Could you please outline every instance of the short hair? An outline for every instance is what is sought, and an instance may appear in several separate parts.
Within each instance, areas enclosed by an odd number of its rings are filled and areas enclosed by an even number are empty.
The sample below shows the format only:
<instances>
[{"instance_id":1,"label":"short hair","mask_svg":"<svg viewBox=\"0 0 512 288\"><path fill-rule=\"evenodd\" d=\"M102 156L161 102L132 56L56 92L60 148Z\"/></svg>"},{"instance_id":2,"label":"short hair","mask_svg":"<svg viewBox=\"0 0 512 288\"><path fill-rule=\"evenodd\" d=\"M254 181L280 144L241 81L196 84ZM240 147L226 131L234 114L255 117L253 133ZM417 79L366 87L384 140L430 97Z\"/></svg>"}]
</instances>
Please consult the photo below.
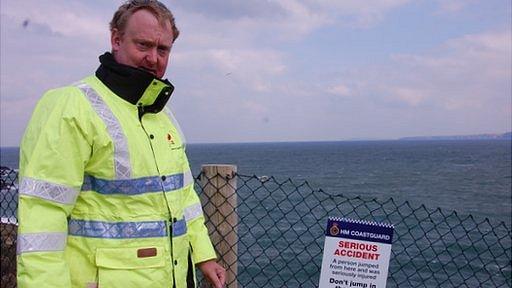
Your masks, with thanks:
<instances>
[{"instance_id":1,"label":"short hair","mask_svg":"<svg viewBox=\"0 0 512 288\"><path fill-rule=\"evenodd\" d=\"M177 39L180 33L175 23L175 19L173 15L169 9L162 3L157 0L129 0L119 7L117 11L114 14L112 19L110 23L110 31L112 32L114 28L123 33L127 23L129 17L137 11L143 9L147 10L156 16L159 22L163 25L166 20L169 20L170 22L173 34L173 42Z\"/></svg>"}]
</instances>

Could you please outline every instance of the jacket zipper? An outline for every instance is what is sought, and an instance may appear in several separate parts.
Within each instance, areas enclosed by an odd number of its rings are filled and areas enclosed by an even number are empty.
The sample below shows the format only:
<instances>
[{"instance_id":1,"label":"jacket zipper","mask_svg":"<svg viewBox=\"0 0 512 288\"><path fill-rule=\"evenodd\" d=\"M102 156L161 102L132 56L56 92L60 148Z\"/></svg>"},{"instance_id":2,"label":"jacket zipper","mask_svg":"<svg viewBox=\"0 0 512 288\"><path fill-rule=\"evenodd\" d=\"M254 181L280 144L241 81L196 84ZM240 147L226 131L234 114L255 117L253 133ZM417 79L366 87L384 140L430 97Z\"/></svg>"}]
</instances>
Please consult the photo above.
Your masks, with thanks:
<instances>
[{"instance_id":1,"label":"jacket zipper","mask_svg":"<svg viewBox=\"0 0 512 288\"><path fill-rule=\"evenodd\" d=\"M162 189L162 193L168 212L169 217L168 224L169 222L168 228L170 245L171 261L172 270L173 284L173 288L177 287L176 286L176 282L174 269L174 265L173 244L173 223L174 223L171 210L170 210L168 201L165 194L165 189L163 185L163 184L164 179L161 183ZM142 122L142 116L144 115L139 114L139 120L142 128L146 135L150 145L153 156L153 158L158 175L160 175L161 174L156 160L156 156L149 136ZM139 110L142 109L142 106L138 106Z\"/></svg>"}]
</instances>

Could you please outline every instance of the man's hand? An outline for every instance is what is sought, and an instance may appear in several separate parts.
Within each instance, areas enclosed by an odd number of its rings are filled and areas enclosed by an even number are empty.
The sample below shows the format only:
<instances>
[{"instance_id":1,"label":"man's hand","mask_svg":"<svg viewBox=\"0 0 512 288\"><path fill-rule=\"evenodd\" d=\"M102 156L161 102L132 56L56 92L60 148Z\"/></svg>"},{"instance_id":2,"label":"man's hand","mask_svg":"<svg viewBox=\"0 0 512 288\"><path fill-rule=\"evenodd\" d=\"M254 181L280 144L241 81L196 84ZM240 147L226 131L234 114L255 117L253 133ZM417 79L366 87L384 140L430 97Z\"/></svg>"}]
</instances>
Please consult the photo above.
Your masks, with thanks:
<instances>
[{"instance_id":1,"label":"man's hand","mask_svg":"<svg viewBox=\"0 0 512 288\"><path fill-rule=\"evenodd\" d=\"M216 288L223 288L225 284L226 278L225 273L226 273L225 269L215 262L215 260L211 260L203 262L197 264L198 267L209 282Z\"/></svg>"}]
</instances>

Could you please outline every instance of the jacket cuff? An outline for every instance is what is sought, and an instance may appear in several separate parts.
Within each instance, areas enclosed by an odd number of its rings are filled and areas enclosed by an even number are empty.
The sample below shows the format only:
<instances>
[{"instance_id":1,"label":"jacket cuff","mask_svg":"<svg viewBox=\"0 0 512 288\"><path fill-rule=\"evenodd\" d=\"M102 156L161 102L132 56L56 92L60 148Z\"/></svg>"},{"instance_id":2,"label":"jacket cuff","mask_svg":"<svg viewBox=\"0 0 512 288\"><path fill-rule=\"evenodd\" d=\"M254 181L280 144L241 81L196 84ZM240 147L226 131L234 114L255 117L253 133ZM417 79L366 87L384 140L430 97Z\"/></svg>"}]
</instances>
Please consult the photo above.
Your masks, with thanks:
<instances>
[{"instance_id":1,"label":"jacket cuff","mask_svg":"<svg viewBox=\"0 0 512 288\"><path fill-rule=\"evenodd\" d=\"M197 242L201 243L203 244L197 245L192 245L192 257L194 264L196 264L207 261L208 260L217 259L217 257L214 249L209 238L207 237L203 240Z\"/></svg>"}]
</instances>

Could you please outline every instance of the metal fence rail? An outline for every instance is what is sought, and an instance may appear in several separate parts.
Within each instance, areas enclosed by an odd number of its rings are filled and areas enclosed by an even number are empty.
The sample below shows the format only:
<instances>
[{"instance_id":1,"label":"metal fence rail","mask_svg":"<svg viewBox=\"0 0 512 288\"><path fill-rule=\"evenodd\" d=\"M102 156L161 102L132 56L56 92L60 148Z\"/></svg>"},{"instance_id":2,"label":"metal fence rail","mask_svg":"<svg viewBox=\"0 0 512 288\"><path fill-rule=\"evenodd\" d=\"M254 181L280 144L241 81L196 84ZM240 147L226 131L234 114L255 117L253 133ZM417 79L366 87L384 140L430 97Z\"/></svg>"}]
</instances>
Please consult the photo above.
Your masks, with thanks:
<instances>
[{"instance_id":1,"label":"metal fence rail","mask_svg":"<svg viewBox=\"0 0 512 288\"><path fill-rule=\"evenodd\" d=\"M217 175L206 177L202 174L196 178L196 190L202 196L203 206L224 204L208 198L203 191L205 185L212 185L220 191L232 184L225 178L234 177L237 183L235 188L237 200L236 205L226 199L232 210L238 217L238 222L231 230L237 232L238 238L236 242L238 260L227 269L235 269L237 276L227 287L274 287L317 287L319 278L326 220L329 215L391 223L396 226L388 277L388 287L511 287L512 277L511 265L512 253L511 229L504 223L494 223L488 219L479 219L437 209L430 209L424 206L415 206L407 202L399 203L391 198L386 200L332 195L312 188L306 183L296 183L290 179L283 181L270 177L261 177L237 174L231 175ZM17 172L3 169L1 179L2 191L0 195L3 223L1 228L2 242L2 287L15 287L15 225L4 224L9 218L12 223L17 199ZM225 235L226 231L209 230L211 234Z\"/></svg>"}]
</instances>

